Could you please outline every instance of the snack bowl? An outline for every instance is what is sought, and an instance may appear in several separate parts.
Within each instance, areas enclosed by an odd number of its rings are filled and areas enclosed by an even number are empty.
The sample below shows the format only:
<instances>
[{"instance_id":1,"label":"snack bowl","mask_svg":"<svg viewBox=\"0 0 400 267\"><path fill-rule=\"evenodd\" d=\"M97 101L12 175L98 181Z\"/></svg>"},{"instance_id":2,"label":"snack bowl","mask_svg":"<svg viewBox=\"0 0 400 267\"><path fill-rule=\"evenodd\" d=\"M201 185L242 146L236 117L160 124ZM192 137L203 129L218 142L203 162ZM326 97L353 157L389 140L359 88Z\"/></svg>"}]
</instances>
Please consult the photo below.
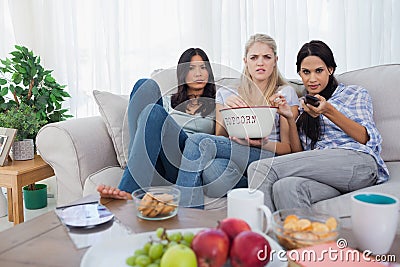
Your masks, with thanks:
<instances>
[{"instance_id":1,"label":"snack bowl","mask_svg":"<svg viewBox=\"0 0 400 267\"><path fill-rule=\"evenodd\" d=\"M179 190L171 186L155 186L153 187L148 187L136 190L132 193L133 201L134 199L136 213L138 217L147 220L164 220L173 217L177 214L181 194Z\"/></svg>"},{"instance_id":2,"label":"snack bowl","mask_svg":"<svg viewBox=\"0 0 400 267\"><path fill-rule=\"evenodd\" d=\"M221 109L220 111L222 116L229 135L234 137L241 138L262 138L268 136L271 132L273 128L275 120L275 115L277 111L277 107L267 106L255 106L253 107L237 107Z\"/></svg>"},{"instance_id":3,"label":"snack bowl","mask_svg":"<svg viewBox=\"0 0 400 267\"><path fill-rule=\"evenodd\" d=\"M338 238L339 228L338 220L333 216L326 214L320 213L305 209L285 209L277 211L272 214L271 228L279 244L283 247L288 250L311 246L314 245L334 241Z\"/></svg>"}]
</instances>

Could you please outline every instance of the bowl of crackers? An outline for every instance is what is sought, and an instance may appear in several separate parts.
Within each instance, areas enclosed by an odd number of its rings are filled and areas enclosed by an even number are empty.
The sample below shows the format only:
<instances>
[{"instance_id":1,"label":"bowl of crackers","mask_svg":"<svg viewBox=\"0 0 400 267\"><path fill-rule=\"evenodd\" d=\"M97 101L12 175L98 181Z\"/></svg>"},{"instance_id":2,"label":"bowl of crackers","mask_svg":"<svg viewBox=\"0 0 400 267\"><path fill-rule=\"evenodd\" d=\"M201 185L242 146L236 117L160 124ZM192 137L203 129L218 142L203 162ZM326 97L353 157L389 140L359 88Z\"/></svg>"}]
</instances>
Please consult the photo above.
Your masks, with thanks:
<instances>
[{"instance_id":1,"label":"bowl of crackers","mask_svg":"<svg viewBox=\"0 0 400 267\"><path fill-rule=\"evenodd\" d=\"M164 220L175 216L178 211L178 207L180 199L180 191L174 187L168 186L156 186L154 187L148 187L136 190L132 194L133 199L135 204L136 213L139 218L147 220Z\"/></svg>"},{"instance_id":2,"label":"bowl of crackers","mask_svg":"<svg viewBox=\"0 0 400 267\"><path fill-rule=\"evenodd\" d=\"M311 246L322 243L326 243L337 240L339 231L339 227L338 220L333 216L305 209L282 209L284 210L279 210L273 213L271 223L271 228L277 240L281 246L288 250Z\"/></svg>"}]
</instances>

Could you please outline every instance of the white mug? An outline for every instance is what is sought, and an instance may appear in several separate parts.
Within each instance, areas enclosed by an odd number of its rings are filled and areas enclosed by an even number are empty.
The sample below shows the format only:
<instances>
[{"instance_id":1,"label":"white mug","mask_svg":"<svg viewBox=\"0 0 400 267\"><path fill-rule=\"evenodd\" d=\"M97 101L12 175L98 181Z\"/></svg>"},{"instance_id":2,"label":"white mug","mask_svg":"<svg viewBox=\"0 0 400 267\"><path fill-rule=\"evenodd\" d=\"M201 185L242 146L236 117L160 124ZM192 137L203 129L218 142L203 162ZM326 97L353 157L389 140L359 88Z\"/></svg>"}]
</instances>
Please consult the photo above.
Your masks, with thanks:
<instances>
[{"instance_id":1,"label":"white mug","mask_svg":"<svg viewBox=\"0 0 400 267\"><path fill-rule=\"evenodd\" d=\"M399 200L395 197L387 194L367 192L362 192L351 195L351 209L352 227L354 235L360 250L369 250L374 254L384 254L389 251L395 237L399 216Z\"/></svg>"},{"instance_id":2,"label":"white mug","mask_svg":"<svg viewBox=\"0 0 400 267\"><path fill-rule=\"evenodd\" d=\"M227 216L230 217L239 218L244 220L248 223L252 230L256 230L264 232L268 232L270 225L272 215L270 209L264 205L264 193L258 190L251 189L245 188L237 188L229 191L227 195ZM264 221L264 217L266 220L266 229L263 231Z\"/></svg>"}]
</instances>

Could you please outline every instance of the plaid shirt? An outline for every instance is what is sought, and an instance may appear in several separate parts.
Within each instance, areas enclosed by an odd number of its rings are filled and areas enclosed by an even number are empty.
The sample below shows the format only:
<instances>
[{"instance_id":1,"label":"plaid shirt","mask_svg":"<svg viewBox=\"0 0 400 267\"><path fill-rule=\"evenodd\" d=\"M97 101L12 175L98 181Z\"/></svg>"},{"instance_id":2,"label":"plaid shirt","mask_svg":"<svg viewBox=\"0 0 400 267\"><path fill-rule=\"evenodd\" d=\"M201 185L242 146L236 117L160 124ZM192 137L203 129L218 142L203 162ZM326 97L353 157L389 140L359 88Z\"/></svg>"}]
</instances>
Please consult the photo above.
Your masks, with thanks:
<instances>
[{"instance_id":1,"label":"plaid shirt","mask_svg":"<svg viewBox=\"0 0 400 267\"><path fill-rule=\"evenodd\" d=\"M343 84L339 84L337 88L328 102L344 115L349 118L365 127L369 136L369 141L364 145L356 141L351 137L346 134L343 130L324 116L320 116L321 120L321 134L320 139L316 144L315 149L332 149L339 148L360 151L372 155L376 161L378 166L378 178L377 183L383 183L389 179L389 173L386 165L380 155L382 138L373 120L373 111L372 100L366 89L355 85L347 86ZM311 141L303 132L299 134L304 150L311 150Z\"/></svg>"}]
</instances>

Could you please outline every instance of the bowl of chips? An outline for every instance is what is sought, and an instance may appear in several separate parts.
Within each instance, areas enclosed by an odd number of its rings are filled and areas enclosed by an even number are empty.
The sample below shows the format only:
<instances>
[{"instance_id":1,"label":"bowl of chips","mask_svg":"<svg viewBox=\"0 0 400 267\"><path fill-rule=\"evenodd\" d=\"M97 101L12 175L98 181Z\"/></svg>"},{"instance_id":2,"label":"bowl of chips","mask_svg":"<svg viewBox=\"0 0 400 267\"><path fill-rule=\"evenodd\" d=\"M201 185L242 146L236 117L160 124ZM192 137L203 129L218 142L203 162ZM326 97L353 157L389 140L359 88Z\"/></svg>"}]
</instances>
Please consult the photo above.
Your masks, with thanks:
<instances>
[{"instance_id":1,"label":"bowl of chips","mask_svg":"<svg viewBox=\"0 0 400 267\"><path fill-rule=\"evenodd\" d=\"M178 211L178 207L180 199L180 192L178 189L171 186L155 186L153 187L148 187L136 190L132 194L133 199L135 204L136 213L139 218L147 220L164 220L175 216Z\"/></svg>"},{"instance_id":2,"label":"bowl of chips","mask_svg":"<svg viewBox=\"0 0 400 267\"><path fill-rule=\"evenodd\" d=\"M334 241L338 238L339 228L338 220L333 216L326 214L320 213L305 209L282 209L284 210L279 210L273 213L271 223L271 228L277 240L281 246L288 250L300 248L328 242Z\"/></svg>"}]
</instances>

